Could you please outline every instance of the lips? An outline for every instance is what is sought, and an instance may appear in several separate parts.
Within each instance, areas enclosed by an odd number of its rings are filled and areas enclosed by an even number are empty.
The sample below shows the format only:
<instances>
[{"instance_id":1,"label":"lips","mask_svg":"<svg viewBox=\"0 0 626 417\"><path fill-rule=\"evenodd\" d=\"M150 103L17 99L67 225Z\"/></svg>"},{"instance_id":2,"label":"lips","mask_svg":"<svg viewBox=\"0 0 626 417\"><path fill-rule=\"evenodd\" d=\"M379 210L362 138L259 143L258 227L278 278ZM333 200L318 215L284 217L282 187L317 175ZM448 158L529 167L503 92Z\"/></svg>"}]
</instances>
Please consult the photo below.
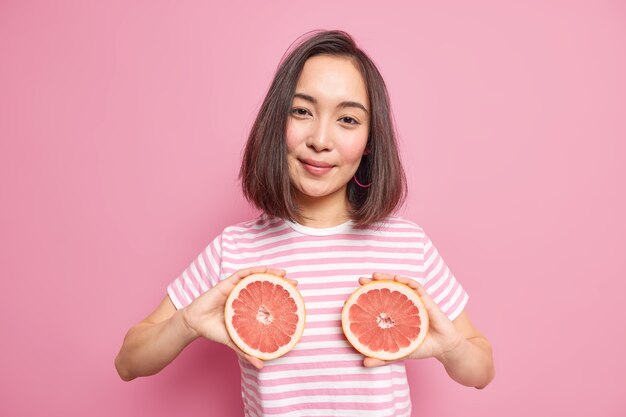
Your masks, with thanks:
<instances>
[{"instance_id":1,"label":"lips","mask_svg":"<svg viewBox=\"0 0 626 417\"><path fill-rule=\"evenodd\" d=\"M311 159L298 159L306 171L314 175L322 175L330 171L334 166L325 162Z\"/></svg>"}]
</instances>

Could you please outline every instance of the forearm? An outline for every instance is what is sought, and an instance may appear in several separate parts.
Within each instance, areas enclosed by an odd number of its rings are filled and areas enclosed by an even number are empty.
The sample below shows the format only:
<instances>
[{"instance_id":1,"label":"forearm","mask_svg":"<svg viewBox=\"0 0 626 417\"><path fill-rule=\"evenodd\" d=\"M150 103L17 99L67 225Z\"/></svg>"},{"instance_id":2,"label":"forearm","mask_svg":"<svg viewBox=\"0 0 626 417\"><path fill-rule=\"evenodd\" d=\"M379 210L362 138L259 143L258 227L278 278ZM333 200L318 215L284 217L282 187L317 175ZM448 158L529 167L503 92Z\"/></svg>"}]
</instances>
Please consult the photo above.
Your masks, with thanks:
<instances>
[{"instance_id":1,"label":"forearm","mask_svg":"<svg viewBox=\"0 0 626 417\"><path fill-rule=\"evenodd\" d=\"M180 309L168 319L155 324L149 323L141 323L132 328L127 334L121 349L115 360L116 369L123 380L129 381L137 377L151 375L157 373L167 365L190 343L198 337L185 323Z\"/></svg>"},{"instance_id":2,"label":"forearm","mask_svg":"<svg viewBox=\"0 0 626 417\"><path fill-rule=\"evenodd\" d=\"M495 375L495 371L493 361L491 344L483 337L474 337L469 339L463 339L454 349L438 358L445 368L449 376L462 385L475 387L481 389L488 385Z\"/></svg>"}]
</instances>

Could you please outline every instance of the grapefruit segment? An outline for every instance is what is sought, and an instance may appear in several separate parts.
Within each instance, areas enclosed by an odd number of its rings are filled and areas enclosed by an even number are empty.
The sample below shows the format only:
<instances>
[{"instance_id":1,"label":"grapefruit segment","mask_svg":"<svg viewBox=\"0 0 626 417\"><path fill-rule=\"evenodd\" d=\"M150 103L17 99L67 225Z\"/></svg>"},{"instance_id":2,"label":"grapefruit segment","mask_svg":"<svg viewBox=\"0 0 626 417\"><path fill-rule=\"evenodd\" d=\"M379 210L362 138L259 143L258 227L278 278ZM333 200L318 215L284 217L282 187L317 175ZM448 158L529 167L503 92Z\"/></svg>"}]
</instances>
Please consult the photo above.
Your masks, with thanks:
<instances>
[{"instance_id":1,"label":"grapefruit segment","mask_svg":"<svg viewBox=\"0 0 626 417\"><path fill-rule=\"evenodd\" d=\"M357 351L366 356L384 360L396 360L407 356L420 346L426 337L428 330L428 316L424 305L415 290L406 285L396 281L386 280L377 280L361 286L347 299L342 311L342 327L347 339Z\"/></svg>"},{"instance_id":2,"label":"grapefruit segment","mask_svg":"<svg viewBox=\"0 0 626 417\"><path fill-rule=\"evenodd\" d=\"M225 322L226 328L232 340L243 352L263 360L274 359L283 355L293 348L300 338L304 329L305 319L305 308L303 299L298 290L285 279L271 274L252 274L242 279L230 293L225 305Z\"/></svg>"}]
</instances>

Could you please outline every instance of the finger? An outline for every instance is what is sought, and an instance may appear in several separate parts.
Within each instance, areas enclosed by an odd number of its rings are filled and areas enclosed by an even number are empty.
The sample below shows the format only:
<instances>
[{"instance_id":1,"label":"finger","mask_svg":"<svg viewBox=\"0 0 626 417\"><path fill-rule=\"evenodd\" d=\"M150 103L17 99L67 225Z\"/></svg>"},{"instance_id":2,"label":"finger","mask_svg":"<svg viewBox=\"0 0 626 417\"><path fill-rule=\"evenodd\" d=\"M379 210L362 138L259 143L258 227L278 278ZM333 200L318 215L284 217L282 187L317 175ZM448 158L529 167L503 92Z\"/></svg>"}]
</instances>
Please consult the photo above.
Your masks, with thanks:
<instances>
[{"instance_id":1,"label":"finger","mask_svg":"<svg viewBox=\"0 0 626 417\"><path fill-rule=\"evenodd\" d=\"M282 269L271 268L267 268L267 269L266 273L270 274L286 279L290 284L294 286L294 287L298 285L298 281L290 278L286 277L286 270Z\"/></svg>"},{"instance_id":2,"label":"finger","mask_svg":"<svg viewBox=\"0 0 626 417\"><path fill-rule=\"evenodd\" d=\"M388 273L374 272L373 275L373 279L376 280L394 280L395 275L389 274Z\"/></svg>"},{"instance_id":3,"label":"finger","mask_svg":"<svg viewBox=\"0 0 626 417\"><path fill-rule=\"evenodd\" d=\"M428 314L431 327L436 327L442 329L451 324L450 320L447 315L443 312L439 306L430 296L425 290L422 286L418 286L417 290L416 290L426 309Z\"/></svg>"},{"instance_id":4,"label":"finger","mask_svg":"<svg viewBox=\"0 0 626 417\"><path fill-rule=\"evenodd\" d=\"M274 275L281 277L285 277L286 273L287 272L283 269L269 268L267 268L266 273Z\"/></svg>"},{"instance_id":5,"label":"finger","mask_svg":"<svg viewBox=\"0 0 626 417\"><path fill-rule=\"evenodd\" d=\"M394 280L404 284L415 290L423 301L424 305L429 313L433 312L436 314L440 313L443 314L438 306L426 292L424 288L416 281L407 277L393 275L386 273L374 272L373 277L374 280ZM360 278L359 281L360 283L362 279L365 280L368 278Z\"/></svg>"},{"instance_id":6,"label":"finger","mask_svg":"<svg viewBox=\"0 0 626 417\"><path fill-rule=\"evenodd\" d=\"M218 291L223 297L227 297L234 288L245 276L249 275L249 271L253 268L249 268L251 269L241 270L236 272L227 278L218 282L214 287L205 293L207 297L216 293L212 290Z\"/></svg>"},{"instance_id":7,"label":"finger","mask_svg":"<svg viewBox=\"0 0 626 417\"><path fill-rule=\"evenodd\" d=\"M395 280L398 282L402 283L417 291L419 295L419 291L420 286L418 282L414 280L407 277L397 276L395 276Z\"/></svg>"},{"instance_id":8,"label":"finger","mask_svg":"<svg viewBox=\"0 0 626 417\"><path fill-rule=\"evenodd\" d=\"M244 354L243 357L251 364L256 368L260 370L261 369L262 369L264 364L262 360L253 356L246 354Z\"/></svg>"},{"instance_id":9,"label":"finger","mask_svg":"<svg viewBox=\"0 0 626 417\"><path fill-rule=\"evenodd\" d=\"M416 281L407 277L395 276L394 278L396 281L404 284L415 290L422 301L431 319L436 319L443 320L447 319L447 317L440 308L429 295L426 291L423 286Z\"/></svg>"},{"instance_id":10,"label":"finger","mask_svg":"<svg viewBox=\"0 0 626 417\"><path fill-rule=\"evenodd\" d=\"M240 275L242 278L249 275L257 273L273 273L270 271L275 271L276 274L283 276L285 273L285 271L277 269L272 269L266 266L254 266L256 267L252 267L240 270L235 273L235 275Z\"/></svg>"},{"instance_id":11,"label":"finger","mask_svg":"<svg viewBox=\"0 0 626 417\"><path fill-rule=\"evenodd\" d=\"M386 361L384 361L376 358L366 357L363 362L363 365L368 368L370 368L382 366L392 362Z\"/></svg>"},{"instance_id":12,"label":"finger","mask_svg":"<svg viewBox=\"0 0 626 417\"><path fill-rule=\"evenodd\" d=\"M372 282L372 278L370 277L360 277L358 280L358 281L360 285L364 285L370 282Z\"/></svg>"},{"instance_id":13,"label":"finger","mask_svg":"<svg viewBox=\"0 0 626 417\"><path fill-rule=\"evenodd\" d=\"M233 285L237 284L240 280L249 275L256 273L263 273L268 269L265 267L251 267L253 268L248 268L237 271L230 276L224 280L220 281L220 283L228 283Z\"/></svg>"},{"instance_id":14,"label":"finger","mask_svg":"<svg viewBox=\"0 0 626 417\"><path fill-rule=\"evenodd\" d=\"M258 369L262 369L263 365L263 361L260 359L248 354L241 350L238 346L231 342L229 342L225 344L227 345L227 346L234 350L237 355L243 358L251 364L256 368Z\"/></svg>"},{"instance_id":15,"label":"finger","mask_svg":"<svg viewBox=\"0 0 626 417\"><path fill-rule=\"evenodd\" d=\"M292 286L296 287L298 285L298 281L296 280L285 277L283 278L288 281Z\"/></svg>"},{"instance_id":16,"label":"finger","mask_svg":"<svg viewBox=\"0 0 626 417\"><path fill-rule=\"evenodd\" d=\"M294 286L294 287L298 285L298 281L290 278L286 277L286 270L282 269L272 268L267 268L265 272L265 273L277 276L286 279L290 284Z\"/></svg>"},{"instance_id":17,"label":"finger","mask_svg":"<svg viewBox=\"0 0 626 417\"><path fill-rule=\"evenodd\" d=\"M286 271L279 269L272 269L265 266L256 266L239 270L223 281L228 281L233 284L235 284L243 278L256 273L268 273L279 276L283 277L286 273Z\"/></svg>"},{"instance_id":18,"label":"finger","mask_svg":"<svg viewBox=\"0 0 626 417\"><path fill-rule=\"evenodd\" d=\"M439 308L438 306L422 286L418 284L416 288L418 295L424 304L427 310L437 309Z\"/></svg>"},{"instance_id":19,"label":"finger","mask_svg":"<svg viewBox=\"0 0 626 417\"><path fill-rule=\"evenodd\" d=\"M393 280L404 284L416 290L419 286L418 282L410 278L386 273L375 272L372 277L376 280Z\"/></svg>"},{"instance_id":20,"label":"finger","mask_svg":"<svg viewBox=\"0 0 626 417\"><path fill-rule=\"evenodd\" d=\"M211 289L205 293L207 297L211 294L215 294L213 290L217 290L222 296L227 297L234 288L239 281L245 276L240 274L241 271L239 271L225 279L220 281Z\"/></svg>"}]
</instances>

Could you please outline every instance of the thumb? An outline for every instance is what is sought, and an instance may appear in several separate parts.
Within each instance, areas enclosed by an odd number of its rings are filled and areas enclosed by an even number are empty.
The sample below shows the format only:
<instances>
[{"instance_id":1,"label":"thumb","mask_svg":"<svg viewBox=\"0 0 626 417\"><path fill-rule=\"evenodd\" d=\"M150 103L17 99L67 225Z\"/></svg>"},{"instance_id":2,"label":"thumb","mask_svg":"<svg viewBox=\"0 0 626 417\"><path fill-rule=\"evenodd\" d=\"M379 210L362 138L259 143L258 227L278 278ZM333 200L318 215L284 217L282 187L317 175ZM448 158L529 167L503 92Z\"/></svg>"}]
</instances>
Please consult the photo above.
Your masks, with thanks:
<instances>
[{"instance_id":1,"label":"thumb","mask_svg":"<svg viewBox=\"0 0 626 417\"><path fill-rule=\"evenodd\" d=\"M234 351L240 357L244 359L253 366L258 369L262 369L265 363L260 359L248 354L244 352L237 346L231 341L225 344Z\"/></svg>"},{"instance_id":2,"label":"thumb","mask_svg":"<svg viewBox=\"0 0 626 417\"><path fill-rule=\"evenodd\" d=\"M264 364L264 362L260 359L247 354L243 354L243 357L252 365L259 370L263 368Z\"/></svg>"},{"instance_id":3,"label":"thumb","mask_svg":"<svg viewBox=\"0 0 626 417\"><path fill-rule=\"evenodd\" d=\"M439 307L425 290L423 286L419 285L416 290L426 309L431 322L433 318L441 320L447 317Z\"/></svg>"},{"instance_id":4,"label":"thumb","mask_svg":"<svg viewBox=\"0 0 626 417\"><path fill-rule=\"evenodd\" d=\"M366 357L363 362L364 367L370 368L382 366L392 362L382 360L375 358L370 357Z\"/></svg>"}]
</instances>

